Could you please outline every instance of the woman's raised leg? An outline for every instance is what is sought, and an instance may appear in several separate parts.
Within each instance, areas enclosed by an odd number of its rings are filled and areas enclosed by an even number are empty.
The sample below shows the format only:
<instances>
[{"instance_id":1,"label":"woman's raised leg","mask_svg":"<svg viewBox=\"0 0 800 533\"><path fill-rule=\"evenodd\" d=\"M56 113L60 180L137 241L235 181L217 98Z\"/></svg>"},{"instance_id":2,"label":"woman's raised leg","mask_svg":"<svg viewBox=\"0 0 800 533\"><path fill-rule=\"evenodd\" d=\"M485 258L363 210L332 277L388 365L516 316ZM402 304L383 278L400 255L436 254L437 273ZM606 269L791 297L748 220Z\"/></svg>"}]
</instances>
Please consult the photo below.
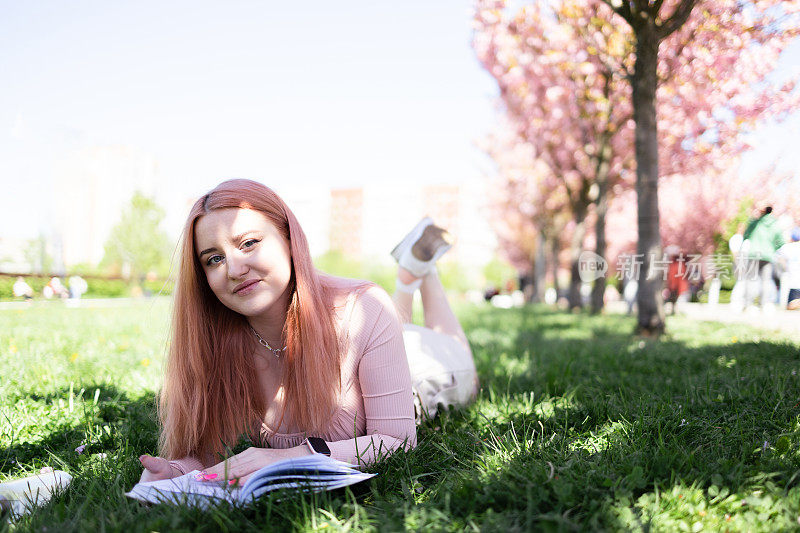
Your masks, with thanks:
<instances>
[{"instance_id":1,"label":"woman's raised leg","mask_svg":"<svg viewBox=\"0 0 800 533\"><path fill-rule=\"evenodd\" d=\"M471 352L466 336L448 301L447 296L434 267L427 276L423 277L420 289L424 314L425 326L435 331L452 337L460 343Z\"/></svg>"},{"instance_id":2,"label":"woman's raised leg","mask_svg":"<svg viewBox=\"0 0 800 533\"><path fill-rule=\"evenodd\" d=\"M435 226L426 217L392 252L399 265L394 301L399 317L406 323L411 323L414 291L421 291L425 328L405 328L404 337L418 405L418 415L434 416L440 405L450 406L467 404L476 396L479 385L472 352L464 332L450 305L435 267L437 259L452 246L452 238L444 229ZM449 342L448 337L456 342Z\"/></svg>"},{"instance_id":3,"label":"woman's raised leg","mask_svg":"<svg viewBox=\"0 0 800 533\"><path fill-rule=\"evenodd\" d=\"M425 217L417 225L391 253L399 263L396 292L393 298L400 319L405 323L412 323L413 295L417 288L421 291L425 324L427 328L453 338L469 350L469 345L459 322L452 311L436 271L435 263L452 245L452 238L448 232L442 228L434 225L430 218Z\"/></svg>"},{"instance_id":4,"label":"woman's raised leg","mask_svg":"<svg viewBox=\"0 0 800 533\"><path fill-rule=\"evenodd\" d=\"M412 324L413 300L414 294L421 284L421 282L409 272L403 268L399 266L395 292L392 298L399 317L402 323Z\"/></svg>"}]
</instances>

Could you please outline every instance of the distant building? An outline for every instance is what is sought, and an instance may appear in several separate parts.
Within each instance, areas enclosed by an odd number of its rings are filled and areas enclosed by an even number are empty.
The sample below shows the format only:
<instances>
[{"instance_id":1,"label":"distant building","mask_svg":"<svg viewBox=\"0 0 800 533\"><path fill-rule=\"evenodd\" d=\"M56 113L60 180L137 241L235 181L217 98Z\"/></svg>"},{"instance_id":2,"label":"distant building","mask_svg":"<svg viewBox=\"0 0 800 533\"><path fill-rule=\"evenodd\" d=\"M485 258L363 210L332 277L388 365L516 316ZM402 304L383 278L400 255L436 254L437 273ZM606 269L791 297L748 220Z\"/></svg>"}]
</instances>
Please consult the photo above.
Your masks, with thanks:
<instances>
[{"instance_id":1,"label":"distant building","mask_svg":"<svg viewBox=\"0 0 800 533\"><path fill-rule=\"evenodd\" d=\"M442 260L456 262L462 266L475 270L481 268L495 256L496 240L485 215L485 184L478 180L459 184L419 185L397 184L368 185L363 187L340 189L285 188L277 191L286 201L298 218L308 238L313 256L318 256L330 250L338 250L353 258L384 263L391 263L390 250L416 222L426 215L430 216L440 225L447 228L456 238L456 245Z\"/></svg>"},{"instance_id":2,"label":"distant building","mask_svg":"<svg viewBox=\"0 0 800 533\"><path fill-rule=\"evenodd\" d=\"M424 204L424 212L433 218L441 227L450 228L457 233L460 220L459 216L461 189L458 185L426 185L421 191Z\"/></svg>"},{"instance_id":3,"label":"distant building","mask_svg":"<svg viewBox=\"0 0 800 533\"><path fill-rule=\"evenodd\" d=\"M475 274L495 256L496 240L485 215L486 183L478 179L454 184L413 184L393 183L334 189L302 185L276 188L300 221L308 240L312 256L317 257L331 250L337 250L354 259L386 264L392 263L389 252L418 220L427 214L454 235L457 243L442 261L453 262ZM58 269L78 263L98 264L103 256L105 243L111 229L136 190L157 197L159 177L157 160L150 155L125 147L96 147L78 152L59 166L54 190L57 200L52 220L53 234L47 236L48 253L53 254ZM7 271L12 264L19 268L25 262L25 242L0 240L0 267ZM166 230L176 236L195 198L173 199L168 207Z\"/></svg>"},{"instance_id":4,"label":"distant building","mask_svg":"<svg viewBox=\"0 0 800 533\"><path fill-rule=\"evenodd\" d=\"M328 249L338 251L349 257L359 258L363 257L362 239L364 224L364 188L353 188L351 189L334 189L330 191L330 213L328 223L329 231Z\"/></svg>"}]
</instances>

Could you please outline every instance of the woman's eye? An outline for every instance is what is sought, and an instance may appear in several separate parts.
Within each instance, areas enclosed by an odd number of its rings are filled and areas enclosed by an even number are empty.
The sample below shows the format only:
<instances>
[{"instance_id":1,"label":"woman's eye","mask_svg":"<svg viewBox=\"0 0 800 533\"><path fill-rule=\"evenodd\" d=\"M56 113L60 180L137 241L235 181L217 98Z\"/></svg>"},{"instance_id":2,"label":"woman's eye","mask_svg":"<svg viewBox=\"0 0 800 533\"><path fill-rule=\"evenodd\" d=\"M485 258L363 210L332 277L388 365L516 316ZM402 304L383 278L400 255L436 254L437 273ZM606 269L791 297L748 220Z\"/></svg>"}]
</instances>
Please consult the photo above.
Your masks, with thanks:
<instances>
[{"instance_id":1,"label":"woman's eye","mask_svg":"<svg viewBox=\"0 0 800 533\"><path fill-rule=\"evenodd\" d=\"M256 239L249 239L243 243L242 246L244 248L249 248L253 246L258 242L260 242Z\"/></svg>"},{"instance_id":2,"label":"woman's eye","mask_svg":"<svg viewBox=\"0 0 800 533\"><path fill-rule=\"evenodd\" d=\"M214 255L210 257L209 257L207 261L207 265L210 266L217 264L221 262L223 258L221 255Z\"/></svg>"}]
</instances>

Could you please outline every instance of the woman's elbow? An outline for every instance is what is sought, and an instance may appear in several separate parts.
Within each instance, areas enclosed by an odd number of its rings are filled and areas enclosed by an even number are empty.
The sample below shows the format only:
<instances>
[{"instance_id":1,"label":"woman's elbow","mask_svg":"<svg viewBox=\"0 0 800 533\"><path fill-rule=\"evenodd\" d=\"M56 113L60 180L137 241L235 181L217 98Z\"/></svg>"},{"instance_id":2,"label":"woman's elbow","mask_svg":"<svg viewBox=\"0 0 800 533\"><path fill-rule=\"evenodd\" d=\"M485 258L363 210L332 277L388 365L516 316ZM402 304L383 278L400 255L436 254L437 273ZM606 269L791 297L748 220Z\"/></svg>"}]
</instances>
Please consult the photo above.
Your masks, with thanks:
<instances>
[{"instance_id":1,"label":"woman's elbow","mask_svg":"<svg viewBox=\"0 0 800 533\"><path fill-rule=\"evenodd\" d=\"M416 425L407 435L403 442L402 446L407 452L413 449L417 446L417 442Z\"/></svg>"}]
</instances>

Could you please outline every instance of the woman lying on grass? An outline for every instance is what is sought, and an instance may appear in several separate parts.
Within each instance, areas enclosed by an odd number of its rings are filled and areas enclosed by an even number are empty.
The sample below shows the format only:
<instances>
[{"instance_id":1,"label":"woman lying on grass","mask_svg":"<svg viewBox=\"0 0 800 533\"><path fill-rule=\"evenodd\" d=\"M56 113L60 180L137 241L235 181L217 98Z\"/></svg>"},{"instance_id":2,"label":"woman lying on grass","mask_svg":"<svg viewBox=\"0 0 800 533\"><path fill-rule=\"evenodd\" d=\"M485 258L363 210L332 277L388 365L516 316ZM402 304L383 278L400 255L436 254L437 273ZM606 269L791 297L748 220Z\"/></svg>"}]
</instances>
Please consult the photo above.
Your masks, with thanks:
<instances>
[{"instance_id":1,"label":"woman lying on grass","mask_svg":"<svg viewBox=\"0 0 800 533\"><path fill-rule=\"evenodd\" d=\"M173 313L173 328L160 404L160 452L163 457L141 456L143 481L171 478L197 469L242 480L261 467L283 459L320 452L353 464L368 464L400 447L416 446L416 420L435 415L438 405L465 404L476 394L477 381L472 354L462 328L451 310L433 264L451 245L449 234L425 218L392 252L399 265L396 295L393 300L373 283L333 277L314 270L306 238L294 215L275 193L259 183L246 180L225 181L195 203L186 222ZM426 327L410 325L413 296L417 288L421 291ZM243 433L259 444L222 461Z\"/></svg>"}]
</instances>

